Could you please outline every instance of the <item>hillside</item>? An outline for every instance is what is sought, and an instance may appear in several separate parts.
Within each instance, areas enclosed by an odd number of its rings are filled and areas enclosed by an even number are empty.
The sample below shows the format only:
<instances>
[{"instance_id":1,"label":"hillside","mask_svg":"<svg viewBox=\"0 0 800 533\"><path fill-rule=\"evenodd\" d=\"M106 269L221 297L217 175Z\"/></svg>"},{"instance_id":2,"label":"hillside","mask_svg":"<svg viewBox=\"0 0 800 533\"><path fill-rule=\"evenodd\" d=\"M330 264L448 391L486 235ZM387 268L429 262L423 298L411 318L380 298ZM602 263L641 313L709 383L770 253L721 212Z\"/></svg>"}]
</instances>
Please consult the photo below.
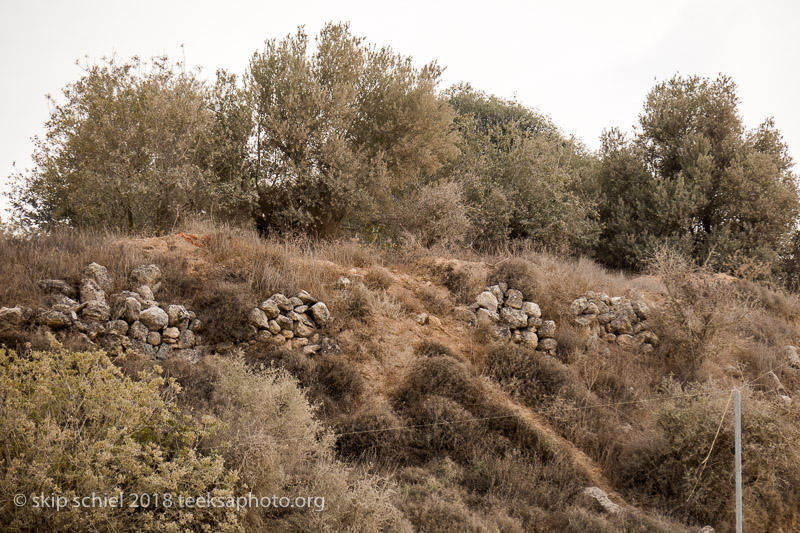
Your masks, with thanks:
<instances>
[{"instance_id":1,"label":"hillside","mask_svg":"<svg viewBox=\"0 0 800 533\"><path fill-rule=\"evenodd\" d=\"M53 360L53 392L63 383L58 363L81 370L84 354L104 350L119 371L103 378L131 387L146 384L187 422L163 426L159 438L135 434L125 446L158 445L164 449L147 477L132 460L123 475L105 457L102 469L86 450L108 445L111 454L123 453L111 430L134 411L122 409L119 418L87 415L82 402L40 397L35 381L4 396L0 442L0 518L13 531L41 528L194 531L210 525L220 530L331 531L615 531L733 531L732 389L742 390L744 410L744 491L746 531L790 532L800 528L800 433L797 426L800 392L800 301L795 295L691 266L668 252L657 254L646 276L610 271L586 259L567 259L532 251L486 256L417 247L381 248L355 241L265 240L250 232L197 226L189 233L143 238L105 234L68 233L1 238L0 321L4 381L26 383L26 363ZM325 511L251 508L234 513L166 510L129 514L107 509L74 509L67 513L10 505L14 493L164 492L202 490L227 494L312 495L325 497ZM75 432L58 471L35 453L60 440L41 428L73 428L69 418L59 419L56 404L98 432ZM91 377L103 364L91 358L83 395L112 394ZM175 465L188 449L198 461ZM123 397L133 405L150 392ZM171 377L183 390L169 393Z\"/></svg>"}]
</instances>

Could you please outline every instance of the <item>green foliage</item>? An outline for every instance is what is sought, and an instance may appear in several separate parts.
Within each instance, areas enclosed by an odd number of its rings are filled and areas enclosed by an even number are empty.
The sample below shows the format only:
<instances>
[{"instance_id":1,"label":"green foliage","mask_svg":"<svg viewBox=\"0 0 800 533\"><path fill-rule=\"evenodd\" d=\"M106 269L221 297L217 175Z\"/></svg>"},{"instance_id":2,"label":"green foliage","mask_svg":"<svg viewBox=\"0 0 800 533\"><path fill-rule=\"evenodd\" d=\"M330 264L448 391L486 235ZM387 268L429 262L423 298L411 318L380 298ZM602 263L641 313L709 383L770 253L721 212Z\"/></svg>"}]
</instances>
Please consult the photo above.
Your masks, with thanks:
<instances>
[{"instance_id":1,"label":"green foliage","mask_svg":"<svg viewBox=\"0 0 800 533\"><path fill-rule=\"evenodd\" d=\"M800 206L795 178L791 171L792 161L772 119L768 119L753 131L745 131L738 109L736 85L724 75L714 79L677 76L656 86L648 95L636 134L630 142L616 130L605 133L597 175L598 185L602 192L601 215L606 225L597 248L598 257L611 266L638 268L642 260L659 244L666 244L698 262L734 272L743 260L774 265L794 225Z\"/></svg>"},{"instance_id":2,"label":"green foliage","mask_svg":"<svg viewBox=\"0 0 800 533\"><path fill-rule=\"evenodd\" d=\"M268 40L263 51L252 58L248 75L248 87L252 101L255 126L255 179L258 202L257 224L262 232L292 228L324 235L338 232L342 223L372 221L392 202L392 195L413 178L434 172L456 152L450 135L451 111L434 93L442 70L434 62L417 70L408 58L395 54L391 49L368 46L350 33L348 25L328 23L316 39L316 51L308 56L309 38L302 29L280 41Z\"/></svg>"},{"instance_id":3,"label":"green foliage","mask_svg":"<svg viewBox=\"0 0 800 533\"><path fill-rule=\"evenodd\" d=\"M562 252L584 252L593 245L599 230L595 210L595 201L589 191L591 159L584 148L574 140L565 138L549 120L513 101L508 101L474 90L470 85L460 84L448 90L449 101L456 113L455 125L460 137L461 157L448 166L446 173L462 185L467 202L471 208L472 242L481 249L503 246L513 240L528 239L539 246Z\"/></svg>"},{"instance_id":4,"label":"green foliage","mask_svg":"<svg viewBox=\"0 0 800 533\"><path fill-rule=\"evenodd\" d=\"M25 356L0 348L0 457L0 493L2 500L0 519L6 531L75 531L98 530L131 531L237 531L239 522L234 509L139 508L134 511L126 504L124 508L85 508L72 506L62 510L33 508L32 495L56 495L65 497L71 505L74 498L98 494L139 493L195 496L208 493L220 497L232 496L237 476L225 470L222 458L213 454L200 454L197 445L218 423L209 416L200 423L184 416L176 407L177 385L154 375L144 375L138 380L126 378L103 353L33 352ZM28 495L28 505L16 508L11 502L15 494Z\"/></svg>"},{"instance_id":5,"label":"green foliage","mask_svg":"<svg viewBox=\"0 0 800 533\"><path fill-rule=\"evenodd\" d=\"M19 220L29 226L50 228L63 224L79 227L116 228L131 231L170 229L191 213L212 213L214 206L230 204L232 192L221 188L213 167L223 172L230 163L225 160L230 135L220 135L225 126L219 122L224 114L222 108L213 113L209 106L210 95L206 86L195 74L161 56L146 64L137 59L121 64L114 59L86 67L84 76L64 89L64 102L54 103L44 139L36 139L35 169L18 177L12 198Z\"/></svg>"}]
</instances>

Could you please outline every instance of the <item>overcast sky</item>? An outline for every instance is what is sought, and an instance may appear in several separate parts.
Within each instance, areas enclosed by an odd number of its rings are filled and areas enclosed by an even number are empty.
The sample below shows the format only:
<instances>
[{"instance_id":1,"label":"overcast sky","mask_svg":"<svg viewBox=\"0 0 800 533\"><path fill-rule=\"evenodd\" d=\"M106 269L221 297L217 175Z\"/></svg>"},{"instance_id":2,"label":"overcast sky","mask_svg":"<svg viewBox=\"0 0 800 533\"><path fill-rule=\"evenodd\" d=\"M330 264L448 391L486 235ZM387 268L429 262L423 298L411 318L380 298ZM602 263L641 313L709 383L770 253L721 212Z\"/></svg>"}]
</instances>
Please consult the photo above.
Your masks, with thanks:
<instances>
[{"instance_id":1,"label":"overcast sky","mask_svg":"<svg viewBox=\"0 0 800 533\"><path fill-rule=\"evenodd\" d=\"M262 48L265 39L282 37L304 24L309 35L315 35L326 21L350 21L352 33L411 57L418 66L435 59L445 68L442 88L463 80L484 91L506 98L516 97L523 104L550 116L561 129L580 138L589 148L596 149L602 129L616 126L629 131L636 121L646 94L656 81L667 79L676 74L714 76L721 72L731 76L739 86L740 111L748 128L773 115L795 159L800 158L800 31L800 0L725 1L677 0L508 2L364 1L153 1L72 1L0 0L0 118L0 189L8 190L7 175L30 166L31 137L41 133L49 112L44 94L60 95L61 88L82 75L74 61L88 56L90 63L113 53L124 59L136 54L143 58L165 53L202 68L209 77L219 68L242 74L253 52Z\"/></svg>"}]
</instances>

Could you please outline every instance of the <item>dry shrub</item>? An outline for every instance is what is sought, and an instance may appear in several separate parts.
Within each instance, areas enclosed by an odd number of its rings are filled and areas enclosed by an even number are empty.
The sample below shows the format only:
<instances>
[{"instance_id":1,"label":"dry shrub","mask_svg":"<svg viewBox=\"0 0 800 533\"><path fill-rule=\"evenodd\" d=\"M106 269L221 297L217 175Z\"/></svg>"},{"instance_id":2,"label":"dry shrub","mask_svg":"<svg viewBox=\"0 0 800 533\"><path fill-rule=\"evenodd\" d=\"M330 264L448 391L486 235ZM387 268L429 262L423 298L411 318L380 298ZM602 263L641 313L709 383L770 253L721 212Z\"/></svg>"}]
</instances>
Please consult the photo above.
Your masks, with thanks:
<instances>
[{"instance_id":1,"label":"dry shrub","mask_svg":"<svg viewBox=\"0 0 800 533\"><path fill-rule=\"evenodd\" d=\"M442 287L431 285L424 285L418 289L417 294L425 306L427 310L435 315L444 315L450 312L454 308L454 303L448 291Z\"/></svg>"},{"instance_id":2,"label":"dry shrub","mask_svg":"<svg viewBox=\"0 0 800 533\"><path fill-rule=\"evenodd\" d=\"M462 264L459 268L455 268L452 264L446 264L442 269L441 274L443 282L457 302L463 304L469 304L473 303L478 294L483 291L487 284L487 276L485 270L478 265Z\"/></svg>"},{"instance_id":3,"label":"dry shrub","mask_svg":"<svg viewBox=\"0 0 800 533\"><path fill-rule=\"evenodd\" d=\"M454 358L458 358L451 348L433 340L423 339L414 346L415 351L418 356L428 358L442 356Z\"/></svg>"},{"instance_id":4,"label":"dry shrub","mask_svg":"<svg viewBox=\"0 0 800 533\"><path fill-rule=\"evenodd\" d=\"M467 460L474 451L475 443L481 442L486 436L485 426L479 421L474 420L474 416L460 405L451 399L436 395L426 397L416 404L406 409L407 418L414 427L414 446L422 455L419 459L426 460L438 456L448 456L460 461Z\"/></svg>"},{"instance_id":5,"label":"dry shrub","mask_svg":"<svg viewBox=\"0 0 800 533\"><path fill-rule=\"evenodd\" d=\"M393 274L386 268L375 264L374 266L370 267L364 278L366 286L373 290L387 290L393 283L395 279Z\"/></svg>"},{"instance_id":6,"label":"dry shrub","mask_svg":"<svg viewBox=\"0 0 800 533\"><path fill-rule=\"evenodd\" d=\"M354 406L361 396L364 390L364 381L352 363L338 356L325 355L314 359L313 378L314 399L326 398L323 404L328 412L334 409L349 410Z\"/></svg>"},{"instance_id":7,"label":"dry shrub","mask_svg":"<svg viewBox=\"0 0 800 533\"><path fill-rule=\"evenodd\" d=\"M520 346L507 344L498 344L490 349L485 360L483 372L498 382L507 390L531 406L546 405L560 396L571 398L585 397L586 392L578 377L571 369L552 357L528 350Z\"/></svg>"},{"instance_id":8,"label":"dry shrub","mask_svg":"<svg viewBox=\"0 0 800 533\"><path fill-rule=\"evenodd\" d=\"M649 503L670 511L673 517L692 523L712 524L722 530L732 530L734 518L733 500L734 474L731 462L734 452L732 425L733 405L728 401L732 393L707 384L694 386L682 391L675 384L664 388L671 397L682 392L693 396L664 400L653 427L631 437L611 470L622 485L637 495L647 495ZM749 529L753 531L793 531L800 504L800 497L794 489L800 482L800 453L797 446L800 433L793 419L797 412L786 411L743 390L742 398L745 414L742 418L744 510ZM717 437L705 470L701 466L709 451L727 404L727 422Z\"/></svg>"},{"instance_id":9,"label":"dry shrub","mask_svg":"<svg viewBox=\"0 0 800 533\"><path fill-rule=\"evenodd\" d=\"M322 259L347 267L366 268L374 265L381 255L381 250L377 246L368 244L356 239L348 240L322 241L315 243L315 256Z\"/></svg>"},{"instance_id":10,"label":"dry shrub","mask_svg":"<svg viewBox=\"0 0 800 533\"><path fill-rule=\"evenodd\" d=\"M370 312L370 304L372 293L364 284L356 283L348 290L340 291L330 302L330 307L334 316L343 321L362 321L367 318Z\"/></svg>"},{"instance_id":11,"label":"dry shrub","mask_svg":"<svg viewBox=\"0 0 800 533\"><path fill-rule=\"evenodd\" d=\"M243 360L232 358L217 358L210 361L219 366L219 378L215 380L209 408L225 424L218 434L204 442L204 447L222 450L228 466L238 472L240 482L247 485L247 489L257 495L285 494L289 496L325 496L325 512L304 511L288 513L284 510L249 508L244 517L247 529L255 531L409 531L408 524L390 502L386 486L376 479L361 475L333 459L334 438L314 417L314 411L295 380L284 371L275 369L260 371L250 370Z\"/></svg>"},{"instance_id":12,"label":"dry shrub","mask_svg":"<svg viewBox=\"0 0 800 533\"><path fill-rule=\"evenodd\" d=\"M396 394L396 398L400 405L415 405L420 403L424 397L431 395L437 395L446 397L457 402L472 412L482 406L484 402L484 393L473 372L462 362L451 357L443 356L437 356L416 361Z\"/></svg>"},{"instance_id":13,"label":"dry shrub","mask_svg":"<svg viewBox=\"0 0 800 533\"><path fill-rule=\"evenodd\" d=\"M678 253L668 249L661 249L654 254L650 263L651 272L663 281L667 290L665 302L654 318L662 343L661 352L666 355L674 372L683 379L695 379L701 366L709 357L730 350L736 341L734 334L738 325L757 307L753 301L744 299L732 283L694 265Z\"/></svg>"},{"instance_id":14,"label":"dry shrub","mask_svg":"<svg viewBox=\"0 0 800 533\"><path fill-rule=\"evenodd\" d=\"M254 305L251 295L246 284L215 280L209 280L203 291L196 295L192 302L192 307L203 322L203 337L206 342L211 344L225 342L240 342L247 339L250 333L250 329L247 317L247 310Z\"/></svg>"},{"instance_id":15,"label":"dry shrub","mask_svg":"<svg viewBox=\"0 0 800 533\"><path fill-rule=\"evenodd\" d=\"M412 439L412 432L406 428L408 422L395 414L390 408L382 406L373 406L345 417L336 424L337 442L336 447L341 456L350 459L368 461L377 461L386 465L402 464L407 460L408 446Z\"/></svg>"},{"instance_id":16,"label":"dry shrub","mask_svg":"<svg viewBox=\"0 0 800 533\"><path fill-rule=\"evenodd\" d=\"M537 277L534 271L534 265L530 262L520 258L512 257L499 262L495 267L493 272L489 275L488 282L491 285L502 283L507 283L508 287L521 291L526 299L532 299L537 291Z\"/></svg>"}]
</instances>

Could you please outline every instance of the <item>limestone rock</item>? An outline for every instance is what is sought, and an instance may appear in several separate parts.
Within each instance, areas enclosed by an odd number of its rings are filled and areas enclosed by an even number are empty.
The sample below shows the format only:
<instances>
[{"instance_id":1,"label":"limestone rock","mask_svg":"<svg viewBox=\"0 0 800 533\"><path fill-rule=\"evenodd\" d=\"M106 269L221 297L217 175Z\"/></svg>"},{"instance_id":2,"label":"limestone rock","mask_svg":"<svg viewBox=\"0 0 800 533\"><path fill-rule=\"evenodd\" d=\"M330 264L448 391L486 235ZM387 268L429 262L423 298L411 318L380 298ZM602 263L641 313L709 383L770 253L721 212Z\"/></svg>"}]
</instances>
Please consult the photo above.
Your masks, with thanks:
<instances>
[{"instance_id":1,"label":"limestone rock","mask_svg":"<svg viewBox=\"0 0 800 533\"><path fill-rule=\"evenodd\" d=\"M531 302L522 302L521 310L529 317L540 318L541 316L541 310L538 304Z\"/></svg>"},{"instance_id":2,"label":"limestone rock","mask_svg":"<svg viewBox=\"0 0 800 533\"><path fill-rule=\"evenodd\" d=\"M265 313L261 309L257 308L252 308L248 315L249 323L257 328L262 329L268 329L269 325L269 319Z\"/></svg>"},{"instance_id":3,"label":"limestone rock","mask_svg":"<svg viewBox=\"0 0 800 533\"><path fill-rule=\"evenodd\" d=\"M492 313L497 312L498 306L498 300L495 295L488 291L485 291L477 296L476 302L480 307L486 309Z\"/></svg>"},{"instance_id":4,"label":"limestone rock","mask_svg":"<svg viewBox=\"0 0 800 533\"><path fill-rule=\"evenodd\" d=\"M193 348L196 343L196 337L194 333L189 329L185 329L181 331L178 339L177 348L182 349L186 349Z\"/></svg>"},{"instance_id":5,"label":"limestone rock","mask_svg":"<svg viewBox=\"0 0 800 533\"><path fill-rule=\"evenodd\" d=\"M278 306L279 310L284 312L292 310L294 306L290 302L289 298L282 294L278 293L270 297L270 301L271 300Z\"/></svg>"},{"instance_id":6,"label":"limestone rock","mask_svg":"<svg viewBox=\"0 0 800 533\"><path fill-rule=\"evenodd\" d=\"M582 493L594 501L598 509L609 514L617 514L621 509L619 505L610 500L605 491L598 487L586 487Z\"/></svg>"},{"instance_id":7,"label":"limestone rock","mask_svg":"<svg viewBox=\"0 0 800 533\"><path fill-rule=\"evenodd\" d=\"M154 331L150 331L147 335L146 338L146 342L151 345L154 346L158 346L161 342L161 336L158 332Z\"/></svg>"},{"instance_id":8,"label":"limestone rock","mask_svg":"<svg viewBox=\"0 0 800 533\"><path fill-rule=\"evenodd\" d=\"M509 325L513 329L526 328L528 321L528 316L522 311L518 309L507 307L503 307L500 312L500 319ZM521 306L521 300L520 302L520 308Z\"/></svg>"},{"instance_id":9,"label":"limestone rock","mask_svg":"<svg viewBox=\"0 0 800 533\"><path fill-rule=\"evenodd\" d=\"M487 288L487 290L493 294L497 300L499 306L503 304L505 297L504 293L506 292L498 285L494 285Z\"/></svg>"},{"instance_id":10,"label":"limestone rock","mask_svg":"<svg viewBox=\"0 0 800 533\"><path fill-rule=\"evenodd\" d=\"M106 295L95 280L87 278L82 280L80 284L80 299L81 303L86 303L96 301L106 302Z\"/></svg>"},{"instance_id":11,"label":"limestone rock","mask_svg":"<svg viewBox=\"0 0 800 533\"><path fill-rule=\"evenodd\" d=\"M534 332L530 330L522 330L521 335L521 343L526 347L530 349L535 350L538 345L538 335Z\"/></svg>"},{"instance_id":12,"label":"limestone rock","mask_svg":"<svg viewBox=\"0 0 800 533\"><path fill-rule=\"evenodd\" d=\"M313 319L315 323L318 327L325 327L331 319L331 315L326 305L322 302L318 302L311 306L309 310Z\"/></svg>"},{"instance_id":13,"label":"limestone rock","mask_svg":"<svg viewBox=\"0 0 800 533\"><path fill-rule=\"evenodd\" d=\"M175 327L180 327L184 328L188 327L189 319L189 311L182 305L169 305L166 312L168 316L170 326Z\"/></svg>"},{"instance_id":14,"label":"limestone rock","mask_svg":"<svg viewBox=\"0 0 800 533\"><path fill-rule=\"evenodd\" d=\"M617 336L617 340L616 341L618 345L626 349L631 350L636 349L639 345L638 340L634 337L630 335L626 334L622 334Z\"/></svg>"},{"instance_id":15,"label":"limestone rock","mask_svg":"<svg viewBox=\"0 0 800 533\"><path fill-rule=\"evenodd\" d=\"M280 310L276 302L271 298L261 303L259 307L266 315L268 318L273 319L277 317L280 313Z\"/></svg>"},{"instance_id":16,"label":"limestone rock","mask_svg":"<svg viewBox=\"0 0 800 533\"><path fill-rule=\"evenodd\" d=\"M312 296L306 291L302 289L296 296L301 300L303 304L308 305L312 305L318 302L318 300Z\"/></svg>"},{"instance_id":17,"label":"limestone rock","mask_svg":"<svg viewBox=\"0 0 800 533\"><path fill-rule=\"evenodd\" d=\"M128 323L123 320L115 320L108 323L106 330L109 335L119 336L123 336L127 334L129 327Z\"/></svg>"},{"instance_id":18,"label":"limestone rock","mask_svg":"<svg viewBox=\"0 0 800 533\"><path fill-rule=\"evenodd\" d=\"M643 301L636 301L631 304L632 307L636 316L642 320L646 320L650 314L650 310L648 305Z\"/></svg>"},{"instance_id":19,"label":"limestone rock","mask_svg":"<svg viewBox=\"0 0 800 533\"><path fill-rule=\"evenodd\" d=\"M139 321L135 321L129 328L129 335L133 340L141 342L145 342L149 331L147 327Z\"/></svg>"},{"instance_id":20,"label":"limestone rock","mask_svg":"<svg viewBox=\"0 0 800 533\"><path fill-rule=\"evenodd\" d=\"M111 315L111 311L110 308L104 299L102 300L94 300L87 302L81 313L85 319L100 322L108 321Z\"/></svg>"},{"instance_id":21,"label":"limestone rock","mask_svg":"<svg viewBox=\"0 0 800 533\"><path fill-rule=\"evenodd\" d=\"M314 332L314 330L302 322L298 322L295 326L294 331L295 336L300 337L310 337Z\"/></svg>"},{"instance_id":22,"label":"limestone rock","mask_svg":"<svg viewBox=\"0 0 800 533\"><path fill-rule=\"evenodd\" d=\"M797 369L800 369L800 355L798 355L798 349L794 346L786 345L783 350L785 356L788 361L790 366Z\"/></svg>"},{"instance_id":23,"label":"limestone rock","mask_svg":"<svg viewBox=\"0 0 800 533\"><path fill-rule=\"evenodd\" d=\"M289 318L283 315L279 315L275 320L281 328L281 330L292 330L294 322Z\"/></svg>"},{"instance_id":24,"label":"limestone rock","mask_svg":"<svg viewBox=\"0 0 800 533\"><path fill-rule=\"evenodd\" d=\"M113 281L106 267L105 267L94 262L87 266L83 273L83 280L88 279L94 281L102 292L108 292L112 289Z\"/></svg>"},{"instance_id":25,"label":"limestone rock","mask_svg":"<svg viewBox=\"0 0 800 533\"><path fill-rule=\"evenodd\" d=\"M554 338L556 331L556 325L554 321L550 320L545 320L542 324L537 330L538 336L543 339Z\"/></svg>"},{"instance_id":26,"label":"limestone rock","mask_svg":"<svg viewBox=\"0 0 800 533\"><path fill-rule=\"evenodd\" d=\"M136 288L135 292L146 302L150 302L154 301L154 292L149 286L145 285L141 285Z\"/></svg>"},{"instance_id":27,"label":"limestone rock","mask_svg":"<svg viewBox=\"0 0 800 533\"><path fill-rule=\"evenodd\" d=\"M166 327L169 323L169 318L166 312L160 308L155 306L152 306L141 312L139 316L139 321L147 327L151 331L157 331Z\"/></svg>"},{"instance_id":28,"label":"limestone rock","mask_svg":"<svg viewBox=\"0 0 800 533\"><path fill-rule=\"evenodd\" d=\"M78 298L78 292L75 287L63 280L51 279L46 279L39 281L38 285L40 289L49 294L60 294L72 299Z\"/></svg>"},{"instance_id":29,"label":"limestone rock","mask_svg":"<svg viewBox=\"0 0 800 533\"><path fill-rule=\"evenodd\" d=\"M479 324L492 324L500 320L499 314L496 312L492 312L487 309L483 308L479 308L476 315L476 322Z\"/></svg>"},{"instance_id":30,"label":"limestone rock","mask_svg":"<svg viewBox=\"0 0 800 533\"><path fill-rule=\"evenodd\" d=\"M456 306L453 311L453 314L456 319L466 323L470 325L476 325L476 317L475 313L468 308L464 306Z\"/></svg>"},{"instance_id":31,"label":"limestone rock","mask_svg":"<svg viewBox=\"0 0 800 533\"><path fill-rule=\"evenodd\" d=\"M161 285L163 277L162 273L158 266L153 264L148 265L142 265L138 266L132 270L129 277L132 284L132 286L138 287L145 286L149 287L153 293L157 292Z\"/></svg>"},{"instance_id":32,"label":"limestone rock","mask_svg":"<svg viewBox=\"0 0 800 533\"><path fill-rule=\"evenodd\" d=\"M514 309L521 309L523 301L523 296L520 290L513 289L509 289L505 295L505 300L504 305L505 305Z\"/></svg>"},{"instance_id":33,"label":"limestone rock","mask_svg":"<svg viewBox=\"0 0 800 533\"><path fill-rule=\"evenodd\" d=\"M39 323L55 329L60 328L64 328L70 326L72 323L70 316L65 313L53 310L48 310L40 313L37 318Z\"/></svg>"},{"instance_id":34,"label":"limestone rock","mask_svg":"<svg viewBox=\"0 0 800 533\"><path fill-rule=\"evenodd\" d=\"M281 326L274 320L269 320L268 326L268 330L271 334L275 335L281 332Z\"/></svg>"}]
</instances>

